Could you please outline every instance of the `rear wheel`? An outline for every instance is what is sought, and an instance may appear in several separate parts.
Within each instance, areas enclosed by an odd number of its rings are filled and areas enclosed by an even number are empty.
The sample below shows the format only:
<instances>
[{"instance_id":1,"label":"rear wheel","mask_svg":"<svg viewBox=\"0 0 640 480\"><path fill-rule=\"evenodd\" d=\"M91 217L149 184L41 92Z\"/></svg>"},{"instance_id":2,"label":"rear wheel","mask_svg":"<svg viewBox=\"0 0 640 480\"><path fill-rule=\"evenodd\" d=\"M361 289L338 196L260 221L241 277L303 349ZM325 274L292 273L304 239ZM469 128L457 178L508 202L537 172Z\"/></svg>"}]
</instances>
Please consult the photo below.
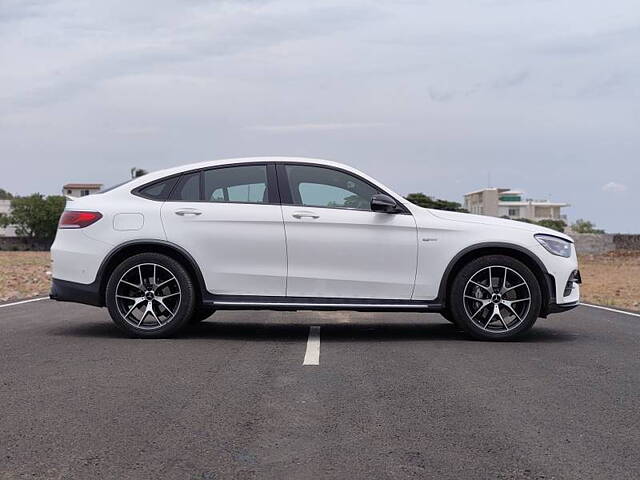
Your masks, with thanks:
<instances>
[{"instance_id":1,"label":"rear wheel","mask_svg":"<svg viewBox=\"0 0 640 480\"><path fill-rule=\"evenodd\" d=\"M106 305L115 324L129 335L142 338L158 338L170 336L178 332L189 320L194 309L195 299L194 285L188 273L180 263L165 255L154 253L142 253L128 258L115 268L109 279L106 290Z\"/></svg>"},{"instance_id":2,"label":"rear wheel","mask_svg":"<svg viewBox=\"0 0 640 480\"><path fill-rule=\"evenodd\" d=\"M474 337L479 339L500 340L511 339L527 331L533 326L539 315L542 299L539 283L531 270L523 263L511 257L500 255L490 255L473 260L459 271L453 283L449 302L454 322Z\"/></svg>"}]
</instances>

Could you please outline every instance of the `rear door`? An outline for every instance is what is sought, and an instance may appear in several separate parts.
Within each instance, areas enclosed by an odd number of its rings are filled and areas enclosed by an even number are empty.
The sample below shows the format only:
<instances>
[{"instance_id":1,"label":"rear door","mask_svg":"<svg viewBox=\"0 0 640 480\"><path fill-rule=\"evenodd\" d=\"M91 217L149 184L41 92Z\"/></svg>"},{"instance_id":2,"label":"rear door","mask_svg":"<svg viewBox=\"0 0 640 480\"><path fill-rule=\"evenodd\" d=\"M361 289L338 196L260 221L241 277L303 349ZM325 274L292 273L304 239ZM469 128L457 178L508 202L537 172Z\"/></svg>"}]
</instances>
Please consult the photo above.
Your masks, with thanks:
<instances>
[{"instance_id":1,"label":"rear door","mask_svg":"<svg viewBox=\"0 0 640 480\"><path fill-rule=\"evenodd\" d=\"M196 260L205 279L207 290L215 294L284 296L286 286L286 252L284 227L275 178L275 166L264 163L256 163L218 167L183 174L175 187L171 196L162 206L162 219L168 240L186 249Z\"/></svg>"},{"instance_id":2,"label":"rear door","mask_svg":"<svg viewBox=\"0 0 640 480\"><path fill-rule=\"evenodd\" d=\"M370 202L372 195L382 193L377 187L349 172L326 166L293 164L278 164L278 176L283 203L282 207L287 239L288 265L287 295L291 297L395 299L411 299L415 280L417 259L417 232L415 220L410 213L384 213L371 211Z\"/></svg>"}]
</instances>

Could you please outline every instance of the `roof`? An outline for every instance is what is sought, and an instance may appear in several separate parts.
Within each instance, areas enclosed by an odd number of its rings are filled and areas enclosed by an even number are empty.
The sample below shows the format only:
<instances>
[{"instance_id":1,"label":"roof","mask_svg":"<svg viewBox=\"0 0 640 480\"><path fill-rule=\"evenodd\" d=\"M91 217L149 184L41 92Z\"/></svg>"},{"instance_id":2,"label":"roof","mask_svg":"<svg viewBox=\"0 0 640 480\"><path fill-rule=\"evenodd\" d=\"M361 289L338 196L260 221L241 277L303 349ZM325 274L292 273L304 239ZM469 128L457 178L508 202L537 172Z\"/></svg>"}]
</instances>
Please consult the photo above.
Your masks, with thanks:
<instances>
[{"instance_id":1,"label":"roof","mask_svg":"<svg viewBox=\"0 0 640 480\"><path fill-rule=\"evenodd\" d=\"M507 206L511 207L532 205L533 206L563 207L567 207L571 205L563 202L553 202L542 200L527 200L523 201L499 201L498 204L500 206Z\"/></svg>"},{"instance_id":2,"label":"roof","mask_svg":"<svg viewBox=\"0 0 640 480\"><path fill-rule=\"evenodd\" d=\"M63 186L64 189L98 189L102 188L103 184L91 183L69 183L64 185Z\"/></svg>"},{"instance_id":3,"label":"roof","mask_svg":"<svg viewBox=\"0 0 640 480\"><path fill-rule=\"evenodd\" d=\"M486 191L496 191L500 194L507 193L505 192L510 192L512 191L508 188L487 187L482 189L469 192L464 195L465 197L471 195L482 193Z\"/></svg>"},{"instance_id":4,"label":"roof","mask_svg":"<svg viewBox=\"0 0 640 480\"><path fill-rule=\"evenodd\" d=\"M370 182L386 191L397 200L401 201L403 197L395 192L384 184L353 167L333 161L314 158L277 156L260 156L256 157L233 158L207 161L178 166L148 173L145 175L133 179L121 187L115 188L109 192L116 192L121 188L132 189L149 182L163 178L171 175L193 170L227 165L257 162L262 163L272 162L283 163L304 163L336 167L355 174Z\"/></svg>"}]
</instances>

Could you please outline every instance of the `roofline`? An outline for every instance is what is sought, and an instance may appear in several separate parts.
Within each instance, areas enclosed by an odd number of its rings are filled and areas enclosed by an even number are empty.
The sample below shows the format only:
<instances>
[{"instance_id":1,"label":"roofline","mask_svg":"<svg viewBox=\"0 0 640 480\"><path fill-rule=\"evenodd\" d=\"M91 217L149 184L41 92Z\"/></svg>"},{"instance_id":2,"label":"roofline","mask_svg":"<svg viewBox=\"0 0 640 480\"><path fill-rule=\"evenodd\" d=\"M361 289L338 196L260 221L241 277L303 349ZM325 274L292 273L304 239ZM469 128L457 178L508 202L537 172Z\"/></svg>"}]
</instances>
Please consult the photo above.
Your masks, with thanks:
<instances>
[{"instance_id":1,"label":"roofline","mask_svg":"<svg viewBox=\"0 0 640 480\"><path fill-rule=\"evenodd\" d=\"M99 183L69 183L63 185L63 188L90 188L88 189L96 188L100 188L105 184Z\"/></svg>"},{"instance_id":2,"label":"roofline","mask_svg":"<svg viewBox=\"0 0 640 480\"><path fill-rule=\"evenodd\" d=\"M404 204L408 203L404 197L375 179L355 168L351 166L334 161L315 158L282 156L258 156L254 157L243 157L212 160L182 165L152 172L136 178L117 188L111 191L116 191L124 188L131 190L139 186L155 180L161 179L168 176L188 171L231 164L254 163L302 163L333 167L354 173L391 194L397 200Z\"/></svg>"}]
</instances>

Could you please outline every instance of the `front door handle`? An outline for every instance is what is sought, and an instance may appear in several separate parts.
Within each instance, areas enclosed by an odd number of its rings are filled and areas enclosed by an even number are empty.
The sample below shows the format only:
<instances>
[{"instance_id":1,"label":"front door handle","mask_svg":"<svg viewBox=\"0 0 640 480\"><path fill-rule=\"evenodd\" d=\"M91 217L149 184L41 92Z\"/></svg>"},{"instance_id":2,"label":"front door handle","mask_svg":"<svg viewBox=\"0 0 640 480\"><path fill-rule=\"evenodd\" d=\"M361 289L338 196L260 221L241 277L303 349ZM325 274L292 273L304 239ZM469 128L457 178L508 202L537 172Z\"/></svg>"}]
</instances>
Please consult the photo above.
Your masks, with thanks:
<instances>
[{"instance_id":1,"label":"front door handle","mask_svg":"<svg viewBox=\"0 0 640 480\"><path fill-rule=\"evenodd\" d=\"M293 213L292 214L293 217L298 219L305 218L310 218L315 219L319 218L319 215L313 212L309 211L297 211Z\"/></svg>"},{"instance_id":2,"label":"front door handle","mask_svg":"<svg viewBox=\"0 0 640 480\"><path fill-rule=\"evenodd\" d=\"M173 213L180 216L191 215L197 216L202 214L202 212L196 209L179 209L181 210L177 210Z\"/></svg>"}]
</instances>

